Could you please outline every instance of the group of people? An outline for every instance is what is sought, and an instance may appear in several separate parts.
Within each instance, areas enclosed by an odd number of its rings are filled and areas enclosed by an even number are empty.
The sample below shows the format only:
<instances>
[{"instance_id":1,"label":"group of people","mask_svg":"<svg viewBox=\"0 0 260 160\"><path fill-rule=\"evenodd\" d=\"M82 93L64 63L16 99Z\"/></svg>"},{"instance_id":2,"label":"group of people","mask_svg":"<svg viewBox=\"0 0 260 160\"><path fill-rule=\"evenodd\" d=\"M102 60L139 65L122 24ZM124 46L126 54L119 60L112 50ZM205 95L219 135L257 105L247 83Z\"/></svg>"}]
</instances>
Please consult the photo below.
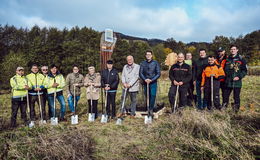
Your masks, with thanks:
<instances>
[{"instance_id":1,"label":"group of people","mask_svg":"<svg viewBox=\"0 0 260 160\"><path fill-rule=\"evenodd\" d=\"M28 124L27 113L27 107L30 114L30 121L36 121L35 105L36 101L41 108L41 118L45 124L48 119L55 116L55 100L57 99L60 105L59 121L65 121L66 104L63 92L66 89L68 105L71 113L75 113L75 107L80 99L82 87L86 87L86 95L90 113L95 113L95 119L98 115L98 101L105 93L105 114L113 120L116 116L116 94L120 80L118 72L113 66L113 61L109 59L106 63L106 68L98 74L93 66L88 67L88 73L85 77L79 73L78 65L73 66L73 72L67 75L66 80L59 70L57 65L50 65L50 72L48 66L41 66L41 74L39 71L39 66L35 65L31 65L31 73L25 76L23 67L17 67L15 76L10 79L10 83L12 88L12 104L11 127L15 127L18 109L20 108L21 112L21 116L25 123ZM234 95L234 107L235 111L239 111L240 101L240 93L242 85L242 78L247 74L246 61L239 55L237 46L233 45L230 48L231 55L227 56L222 48L219 49L217 57L211 56L206 56L206 49L200 49L199 52L200 57L197 61L193 61L191 52L186 54L186 59L184 53L179 53L177 57L177 63L171 66L169 73L171 84L168 95L170 104L173 110L177 91L179 95L178 108L191 106L194 101L197 108L200 109L208 108L210 110L214 107L220 109L227 106L229 102L229 98L232 91ZM122 103L126 97L130 96L130 116L135 117L137 101L137 95L139 91L139 85L143 85L145 98L149 99L147 106L148 114L153 116L153 111L155 104L157 89L157 81L161 74L160 64L154 59L152 50L147 50L145 54L146 59L139 65L134 62L134 57L130 55L126 57L127 64L123 68L121 80L123 89L121 99ZM221 87L223 102L221 106L219 92ZM46 113L46 102L48 102L48 117ZM125 113L126 109L121 107L120 113ZM194 98L193 92L196 87L196 96L198 97ZM202 99L202 93L204 93L204 97Z\"/></svg>"}]
</instances>

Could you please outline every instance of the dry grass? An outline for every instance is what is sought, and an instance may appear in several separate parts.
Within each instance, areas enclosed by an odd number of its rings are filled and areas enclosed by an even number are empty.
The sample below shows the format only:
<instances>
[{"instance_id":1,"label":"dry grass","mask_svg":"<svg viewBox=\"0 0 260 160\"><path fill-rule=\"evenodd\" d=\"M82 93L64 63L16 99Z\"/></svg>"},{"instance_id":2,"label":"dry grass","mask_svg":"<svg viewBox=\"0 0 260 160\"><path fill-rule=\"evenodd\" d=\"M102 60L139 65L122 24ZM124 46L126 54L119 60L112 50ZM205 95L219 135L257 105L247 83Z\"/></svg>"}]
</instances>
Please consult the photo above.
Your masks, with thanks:
<instances>
[{"instance_id":1,"label":"dry grass","mask_svg":"<svg viewBox=\"0 0 260 160\"><path fill-rule=\"evenodd\" d=\"M131 119L127 117L123 122L122 126L115 125L115 120L105 124L101 124L99 120L92 123L87 122L87 111L85 93L83 93L79 106L80 124L73 126L68 122L63 122L56 126L47 125L45 126L38 126L34 129L30 129L21 125L18 129L8 130L10 114L10 102L9 95L0 95L0 108L1 106L0 123L0 159L99 159L120 160L124 159L128 160L153 159L231 159L253 159L260 155L260 131L259 95L259 77L253 77L249 76L244 82L244 87L242 90L242 105L246 106L245 111L233 114L230 109L222 112L215 111L211 113L207 111L199 112L192 108L187 108L182 112L174 115L164 114L150 126L144 125L143 119ZM161 97L164 102L168 103L167 96L169 82L162 81L161 86ZM246 107L254 103L255 112ZM116 104L120 104L119 93Z\"/></svg>"}]
</instances>

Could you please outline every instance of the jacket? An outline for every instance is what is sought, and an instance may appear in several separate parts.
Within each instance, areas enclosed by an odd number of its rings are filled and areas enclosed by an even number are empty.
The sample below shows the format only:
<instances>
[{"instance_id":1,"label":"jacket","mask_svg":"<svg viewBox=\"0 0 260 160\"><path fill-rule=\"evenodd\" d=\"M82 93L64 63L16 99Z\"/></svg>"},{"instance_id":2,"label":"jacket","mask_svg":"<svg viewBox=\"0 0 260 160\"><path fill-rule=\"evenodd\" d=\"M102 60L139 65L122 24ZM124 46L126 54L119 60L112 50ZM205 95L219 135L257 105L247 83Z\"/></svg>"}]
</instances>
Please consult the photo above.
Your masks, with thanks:
<instances>
[{"instance_id":1,"label":"jacket","mask_svg":"<svg viewBox=\"0 0 260 160\"><path fill-rule=\"evenodd\" d=\"M143 81L147 79L151 79L152 81L151 83L157 82L157 80L160 76L161 72L160 74L160 66L158 62L154 60L151 60L149 63L146 59L145 61L141 62L140 67L140 71L139 75L140 77Z\"/></svg>"},{"instance_id":2,"label":"jacket","mask_svg":"<svg viewBox=\"0 0 260 160\"><path fill-rule=\"evenodd\" d=\"M17 74L10 79L10 84L12 88L12 98L23 98L27 96L27 92L29 92L25 89L25 85L28 85L30 88L30 84L29 86L28 81L26 77L25 76L21 76Z\"/></svg>"},{"instance_id":3,"label":"jacket","mask_svg":"<svg viewBox=\"0 0 260 160\"><path fill-rule=\"evenodd\" d=\"M169 77L172 83L173 86L174 84L173 82L174 80L178 82L183 82L182 88L183 87L189 87L190 82L192 78L192 73L191 68L188 64L184 63L181 66L179 62L175 63L177 64L172 65L169 71Z\"/></svg>"},{"instance_id":4,"label":"jacket","mask_svg":"<svg viewBox=\"0 0 260 160\"><path fill-rule=\"evenodd\" d=\"M140 65L134 63L130 67L127 63L123 68L122 75L122 83L127 83L131 86L128 91L130 92L134 92L139 91L139 75Z\"/></svg>"},{"instance_id":5,"label":"jacket","mask_svg":"<svg viewBox=\"0 0 260 160\"><path fill-rule=\"evenodd\" d=\"M29 89L29 95L36 95L38 94L37 91L34 91L35 88L39 88L44 89L44 79L45 79L44 75L43 75L40 73L31 73L27 75L26 78L27 78L30 85L32 87L30 91ZM42 93L43 95L43 91L39 91L40 96Z\"/></svg>"},{"instance_id":6,"label":"jacket","mask_svg":"<svg viewBox=\"0 0 260 160\"><path fill-rule=\"evenodd\" d=\"M227 58L224 70L226 74L225 85L226 87L233 88L241 88L242 86L242 79L246 76L247 72L247 70L246 61L238 54L234 57L230 56ZM239 77L239 80L237 81L233 81L234 77Z\"/></svg>"},{"instance_id":7,"label":"jacket","mask_svg":"<svg viewBox=\"0 0 260 160\"><path fill-rule=\"evenodd\" d=\"M62 94L63 89L65 86L65 80L62 74L58 73L57 74L56 76L55 76L50 73L46 79L45 78L44 84L45 88L47 88L48 95L49 94L54 94L55 90L57 94L57 95ZM53 87L52 86L55 82L59 84L60 85L55 88Z\"/></svg>"},{"instance_id":8,"label":"jacket","mask_svg":"<svg viewBox=\"0 0 260 160\"><path fill-rule=\"evenodd\" d=\"M208 57L204 57L206 58L199 58L196 62L195 60L194 67L194 76L195 80L200 81L202 80L202 75L203 69L207 66L208 62Z\"/></svg>"},{"instance_id":9,"label":"jacket","mask_svg":"<svg viewBox=\"0 0 260 160\"><path fill-rule=\"evenodd\" d=\"M225 78L225 74L223 68L219 65L215 64L211 65L208 64L204 69L202 73L202 79L201 86L204 86L207 80L207 83L209 83L211 79L210 80L211 76L212 75L216 75L213 78L213 80L217 80L220 81L220 80Z\"/></svg>"},{"instance_id":10,"label":"jacket","mask_svg":"<svg viewBox=\"0 0 260 160\"><path fill-rule=\"evenodd\" d=\"M73 73L71 73L67 75L66 80L66 86L67 94L70 95L74 96L74 91L73 84L77 84L76 83L80 85L78 86L76 86L75 89L75 96L80 96L81 92L81 88L84 84L84 78L82 74L76 73L77 74Z\"/></svg>"},{"instance_id":11,"label":"jacket","mask_svg":"<svg viewBox=\"0 0 260 160\"><path fill-rule=\"evenodd\" d=\"M105 84L109 84L110 90L110 91L114 91L117 90L119 82L119 78L118 71L116 69L112 68L112 70L108 71L110 70L106 69L101 72L101 84L102 88L105 88Z\"/></svg>"},{"instance_id":12,"label":"jacket","mask_svg":"<svg viewBox=\"0 0 260 160\"><path fill-rule=\"evenodd\" d=\"M85 77L84 81L84 85L86 88L86 95L88 100L90 100L92 97L92 100L98 100L99 98L100 93L101 81L101 77L99 73L94 73L93 75L87 74ZM88 85L88 83L94 83L94 86Z\"/></svg>"}]
</instances>

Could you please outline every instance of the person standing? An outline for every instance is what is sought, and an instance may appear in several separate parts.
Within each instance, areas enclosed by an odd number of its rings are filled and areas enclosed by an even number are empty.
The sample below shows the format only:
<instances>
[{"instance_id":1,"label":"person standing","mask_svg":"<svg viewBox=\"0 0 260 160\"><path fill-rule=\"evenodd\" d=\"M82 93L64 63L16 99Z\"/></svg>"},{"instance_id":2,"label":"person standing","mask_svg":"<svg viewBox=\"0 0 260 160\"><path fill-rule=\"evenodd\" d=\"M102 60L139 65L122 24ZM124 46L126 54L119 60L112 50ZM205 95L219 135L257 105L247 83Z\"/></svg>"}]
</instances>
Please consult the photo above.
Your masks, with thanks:
<instances>
[{"instance_id":1,"label":"person standing","mask_svg":"<svg viewBox=\"0 0 260 160\"><path fill-rule=\"evenodd\" d=\"M225 53L225 51L222 47L218 47L220 48L217 50L217 55L216 64L220 65L223 69L224 69L227 57ZM222 102L224 98L225 83L225 79L220 79L220 87L222 94Z\"/></svg>"},{"instance_id":2,"label":"person standing","mask_svg":"<svg viewBox=\"0 0 260 160\"><path fill-rule=\"evenodd\" d=\"M171 81L171 85L168 96L171 106L173 112L174 110L174 106L175 98L177 90L177 86L179 86L178 92L179 96L179 108L184 107L187 105L187 93L189 88L190 82L192 78L192 73L190 65L186 64L184 61L184 55L183 53L179 53L177 59L177 63L173 65L172 66L169 71L169 77Z\"/></svg>"},{"instance_id":3,"label":"person standing","mask_svg":"<svg viewBox=\"0 0 260 160\"><path fill-rule=\"evenodd\" d=\"M67 93L68 103L70 111L73 113L75 112L74 103L75 100L75 108L76 107L78 102L80 98L81 92L81 88L84 84L84 79L83 75L79 73L79 69L77 65L74 65L73 68L73 72L67 75L66 79ZM75 88L75 95L74 94L74 86ZM75 99L73 98L75 97Z\"/></svg>"},{"instance_id":4,"label":"person standing","mask_svg":"<svg viewBox=\"0 0 260 160\"><path fill-rule=\"evenodd\" d=\"M157 81L161 74L160 71L160 67L159 63L155 60L153 60L153 53L151 50L147 50L145 54L146 60L145 59L142 63L141 61L140 68L139 77L141 78L144 83L143 82L144 92L146 98L149 98L149 104L146 105L149 105L149 109L150 113L148 113L149 115L153 117L153 111L155 103L156 96L157 90ZM149 92L149 97L147 97L147 88L148 90ZM147 87L147 83L149 86L149 88L148 88Z\"/></svg>"},{"instance_id":5,"label":"person standing","mask_svg":"<svg viewBox=\"0 0 260 160\"><path fill-rule=\"evenodd\" d=\"M197 108L202 110L203 109L207 106L207 102L205 98L204 97L202 101L202 97L201 86L202 76L202 72L205 67L208 63L208 59L206 54L206 50L204 49L200 49L199 52L200 57L196 62L195 60L194 67L194 73L196 86L197 102Z\"/></svg>"},{"instance_id":6,"label":"person standing","mask_svg":"<svg viewBox=\"0 0 260 160\"><path fill-rule=\"evenodd\" d=\"M101 84L102 88L104 88L107 95L107 101L106 112L110 118L111 117L113 120L116 116L116 106L115 102L116 98L116 94L119 82L119 78L118 71L114 68L113 67L113 62L112 60L108 60L107 63L107 69L103 70L101 74ZM112 113L111 110L111 105L112 107Z\"/></svg>"},{"instance_id":7,"label":"person standing","mask_svg":"<svg viewBox=\"0 0 260 160\"><path fill-rule=\"evenodd\" d=\"M44 82L45 77L40 72L39 74L39 70L38 65L34 64L31 67L31 73L26 76L30 85L32 87L29 91L29 95L30 113L30 117L31 121L35 121L36 120L35 105L36 101L38 105L41 105L40 114L44 124L45 122L46 124L46 114L45 105L43 102L43 96Z\"/></svg>"},{"instance_id":8,"label":"person standing","mask_svg":"<svg viewBox=\"0 0 260 160\"><path fill-rule=\"evenodd\" d=\"M99 73L95 73L95 67L91 66L89 67L88 68L88 73L85 77L84 81L84 85L86 88L86 93L89 109L89 113L95 113L95 118L99 117L98 116L98 110L97 105L98 107L98 101L100 94L101 81L101 77Z\"/></svg>"},{"instance_id":9,"label":"person standing","mask_svg":"<svg viewBox=\"0 0 260 160\"><path fill-rule=\"evenodd\" d=\"M202 92L204 91L205 98L207 101L208 102L207 105L208 110L211 110L213 106L212 106L213 104L215 108L221 110L220 99L219 94L220 84L220 80L225 78L225 74L223 68L219 65L215 63L215 58L212 56L208 56L208 64L204 69L202 73L202 77L201 88ZM211 77L213 77L213 86L211 86ZM211 95L212 93L213 95L213 101L212 103ZM212 92L211 87L213 87L213 93L210 92Z\"/></svg>"},{"instance_id":10,"label":"person standing","mask_svg":"<svg viewBox=\"0 0 260 160\"><path fill-rule=\"evenodd\" d=\"M54 114L54 93L56 93L56 98L59 102L61 107L60 112L60 121L66 121L65 116L66 107L65 100L63 94L63 89L65 86L65 80L63 76L59 71L57 66L54 63L50 68L50 72L47 78L46 80L45 78L45 83L44 83L47 89L48 95L48 100L51 106L51 117L57 116L55 115Z\"/></svg>"},{"instance_id":11,"label":"person standing","mask_svg":"<svg viewBox=\"0 0 260 160\"><path fill-rule=\"evenodd\" d=\"M194 90L194 83L195 79L194 72L194 61L192 59L192 54L190 53L186 53L185 62L186 64L190 65L192 73L192 77L190 82L189 85L187 96L187 104L188 106L192 106L192 105L193 100L196 105L196 102L195 95L193 94Z\"/></svg>"},{"instance_id":12,"label":"person standing","mask_svg":"<svg viewBox=\"0 0 260 160\"><path fill-rule=\"evenodd\" d=\"M48 95L47 88L43 88L42 90L43 94L42 98L43 100L43 107L46 108L46 104L48 100ZM45 81L48 77L48 66L45 66L45 65L41 67L41 71L43 76L44 76L44 83ZM49 101L48 103L48 117L50 120L51 116L51 107Z\"/></svg>"},{"instance_id":13,"label":"person standing","mask_svg":"<svg viewBox=\"0 0 260 160\"><path fill-rule=\"evenodd\" d=\"M11 117L11 125L9 125L13 128L16 127L17 123L16 122L18 110L20 109L21 113L21 117L23 120L25 125L27 125L28 122L26 113L27 95L27 93L30 88L27 80L25 76L24 75L24 68L22 67L17 67L16 71L16 75L11 78L10 80L10 84L12 88L12 95L11 106L12 110Z\"/></svg>"},{"instance_id":14,"label":"person standing","mask_svg":"<svg viewBox=\"0 0 260 160\"><path fill-rule=\"evenodd\" d=\"M236 112L238 112L240 107L240 94L242 86L242 79L246 76L247 72L247 67L245 59L238 53L238 48L236 45L232 45L230 48L231 55L227 58L225 66L226 79L225 80L225 87L223 103L223 107L227 107L229 102L229 98L232 91L233 91L234 102L233 109Z\"/></svg>"},{"instance_id":15,"label":"person standing","mask_svg":"<svg viewBox=\"0 0 260 160\"><path fill-rule=\"evenodd\" d=\"M134 63L134 59L133 56L130 55L126 57L127 63L128 64L124 65L122 73L122 83L124 88L122 92L121 102L123 102L124 96L130 96L131 104L131 117L133 117L135 116L137 101L137 96L139 89L139 75L140 65ZM124 95L124 90L127 89L126 95ZM122 113L124 112L123 110Z\"/></svg>"}]
</instances>

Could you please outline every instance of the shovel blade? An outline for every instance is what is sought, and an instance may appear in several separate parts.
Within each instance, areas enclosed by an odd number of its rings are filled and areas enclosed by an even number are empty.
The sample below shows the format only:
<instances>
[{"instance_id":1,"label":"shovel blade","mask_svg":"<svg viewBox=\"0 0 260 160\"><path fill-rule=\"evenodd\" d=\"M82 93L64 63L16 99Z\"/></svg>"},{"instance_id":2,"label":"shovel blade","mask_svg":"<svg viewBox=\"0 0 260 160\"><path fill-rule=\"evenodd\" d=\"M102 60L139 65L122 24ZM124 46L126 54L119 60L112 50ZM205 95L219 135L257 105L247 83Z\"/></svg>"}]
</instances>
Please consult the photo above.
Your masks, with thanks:
<instances>
[{"instance_id":1,"label":"shovel blade","mask_svg":"<svg viewBox=\"0 0 260 160\"><path fill-rule=\"evenodd\" d=\"M151 124L152 122L152 117L150 116L145 116L145 118L144 123L147 124Z\"/></svg>"},{"instance_id":2,"label":"shovel blade","mask_svg":"<svg viewBox=\"0 0 260 160\"><path fill-rule=\"evenodd\" d=\"M29 124L29 128L33 128L35 125L34 121L31 121Z\"/></svg>"},{"instance_id":3,"label":"shovel blade","mask_svg":"<svg viewBox=\"0 0 260 160\"><path fill-rule=\"evenodd\" d=\"M40 120L39 123L39 125L45 125L46 124L46 120Z\"/></svg>"},{"instance_id":4,"label":"shovel blade","mask_svg":"<svg viewBox=\"0 0 260 160\"><path fill-rule=\"evenodd\" d=\"M101 123L107 123L108 119L108 116L106 115L102 115L101 118Z\"/></svg>"},{"instance_id":5,"label":"shovel blade","mask_svg":"<svg viewBox=\"0 0 260 160\"><path fill-rule=\"evenodd\" d=\"M78 124L78 115L72 115L71 118L71 124L73 125Z\"/></svg>"},{"instance_id":6,"label":"shovel blade","mask_svg":"<svg viewBox=\"0 0 260 160\"><path fill-rule=\"evenodd\" d=\"M56 117L52 117L51 120L51 125L58 125L58 118Z\"/></svg>"},{"instance_id":7,"label":"shovel blade","mask_svg":"<svg viewBox=\"0 0 260 160\"><path fill-rule=\"evenodd\" d=\"M116 122L116 125L122 125L123 119L122 118L118 118Z\"/></svg>"},{"instance_id":8,"label":"shovel blade","mask_svg":"<svg viewBox=\"0 0 260 160\"><path fill-rule=\"evenodd\" d=\"M89 113L88 118L89 123L90 122L94 122L95 120L95 113Z\"/></svg>"}]
</instances>

